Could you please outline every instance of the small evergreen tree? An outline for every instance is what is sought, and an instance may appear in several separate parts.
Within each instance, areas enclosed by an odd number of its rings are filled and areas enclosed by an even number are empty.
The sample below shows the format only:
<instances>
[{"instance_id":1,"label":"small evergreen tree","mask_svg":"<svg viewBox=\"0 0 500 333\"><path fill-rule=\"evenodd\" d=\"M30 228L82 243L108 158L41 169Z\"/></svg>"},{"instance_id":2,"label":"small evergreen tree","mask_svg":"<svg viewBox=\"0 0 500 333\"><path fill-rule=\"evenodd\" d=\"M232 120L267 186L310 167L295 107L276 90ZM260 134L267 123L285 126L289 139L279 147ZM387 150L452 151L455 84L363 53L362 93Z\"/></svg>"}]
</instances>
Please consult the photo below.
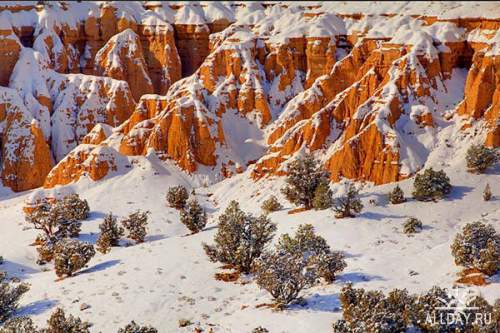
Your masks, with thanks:
<instances>
[{"instance_id":1,"label":"small evergreen tree","mask_svg":"<svg viewBox=\"0 0 500 333\"><path fill-rule=\"evenodd\" d=\"M287 252L281 252L275 251L266 253L259 260L256 266L256 282L259 287L269 292L276 302L277 307L283 307L290 303L298 298L301 291L314 283L316 276L313 272L306 270L306 263L304 259L300 257Z\"/></svg>"},{"instance_id":2,"label":"small evergreen tree","mask_svg":"<svg viewBox=\"0 0 500 333\"><path fill-rule=\"evenodd\" d=\"M403 228L403 232L406 234L411 234L419 232L422 230L423 226L422 222L418 219L413 217L411 217L406 220Z\"/></svg>"},{"instance_id":3,"label":"small evergreen tree","mask_svg":"<svg viewBox=\"0 0 500 333\"><path fill-rule=\"evenodd\" d=\"M36 251L37 249L38 255L37 264L42 265L52 261L54 256L54 250L56 243L60 240L54 236L48 237L43 235L39 235L36 241L37 246Z\"/></svg>"},{"instance_id":4,"label":"small evergreen tree","mask_svg":"<svg viewBox=\"0 0 500 333\"><path fill-rule=\"evenodd\" d=\"M112 241L109 234L107 233L102 234L102 232L96 242L96 250L103 254L110 252L112 244Z\"/></svg>"},{"instance_id":5,"label":"small evergreen tree","mask_svg":"<svg viewBox=\"0 0 500 333\"><path fill-rule=\"evenodd\" d=\"M203 244L204 249L211 261L232 265L236 269L244 273L248 273L251 271L254 261L260 256L266 245L272 238L276 229L276 225L271 222L265 215L259 217L255 217L242 211L237 201L231 201L223 214L219 218L219 227L214 239L215 244L211 245Z\"/></svg>"},{"instance_id":6,"label":"small evergreen tree","mask_svg":"<svg viewBox=\"0 0 500 333\"><path fill-rule=\"evenodd\" d=\"M269 198L264 201L261 207L262 210L266 213L268 213L280 210L282 209L282 205L279 202L276 196L272 195Z\"/></svg>"},{"instance_id":7,"label":"small evergreen tree","mask_svg":"<svg viewBox=\"0 0 500 333\"><path fill-rule=\"evenodd\" d=\"M196 199L192 198L194 199L189 200L186 207L181 212L180 220L191 232L192 234L200 232L207 224L207 216L205 210L201 206Z\"/></svg>"},{"instance_id":8,"label":"small evergreen tree","mask_svg":"<svg viewBox=\"0 0 500 333\"><path fill-rule=\"evenodd\" d=\"M396 185L396 187L388 194L389 202L392 204L398 204L402 203L406 201L403 190L398 186L400 185Z\"/></svg>"},{"instance_id":9,"label":"small evergreen tree","mask_svg":"<svg viewBox=\"0 0 500 333\"><path fill-rule=\"evenodd\" d=\"M348 190L345 196L340 197L335 200L334 206L334 210L336 213L336 217L338 218L353 217L362 210L363 206L359 197L359 192L352 183L348 186Z\"/></svg>"},{"instance_id":10,"label":"small evergreen tree","mask_svg":"<svg viewBox=\"0 0 500 333\"><path fill-rule=\"evenodd\" d=\"M314 227L309 224L300 225L294 237L290 237L289 234L283 234L280 238L276 246L276 251L281 252L286 252L296 256L301 257L305 260L305 266L319 278L323 278L326 282L333 282L335 278L335 274L343 270L346 266L343 254L340 252L332 251L324 238L314 233Z\"/></svg>"},{"instance_id":11,"label":"small evergreen tree","mask_svg":"<svg viewBox=\"0 0 500 333\"><path fill-rule=\"evenodd\" d=\"M133 240L137 243L142 243L147 235L147 231L148 217L149 212L147 211L145 212L138 210L131 214L125 219L121 221L122 224L128 232L128 236L127 237Z\"/></svg>"},{"instance_id":12,"label":"small evergreen tree","mask_svg":"<svg viewBox=\"0 0 500 333\"><path fill-rule=\"evenodd\" d=\"M99 226L101 233L100 238L104 237L110 242L109 246L119 246L119 241L124 235L124 229L117 224L117 219L111 212L107 215L106 215L103 221Z\"/></svg>"},{"instance_id":13,"label":"small evergreen tree","mask_svg":"<svg viewBox=\"0 0 500 333\"><path fill-rule=\"evenodd\" d=\"M41 333L37 327L34 323L31 318L22 316L23 317L14 317L7 320L0 328L0 333Z\"/></svg>"},{"instance_id":14,"label":"small evergreen tree","mask_svg":"<svg viewBox=\"0 0 500 333\"><path fill-rule=\"evenodd\" d=\"M189 196L188 193L187 189L183 186L179 185L179 186L170 187L167 194L167 201L170 207L174 208L178 210L184 209Z\"/></svg>"},{"instance_id":15,"label":"small evergreen tree","mask_svg":"<svg viewBox=\"0 0 500 333\"><path fill-rule=\"evenodd\" d=\"M132 321L123 328L118 329L118 333L157 333L158 331L157 329L150 326L141 326L136 323Z\"/></svg>"},{"instance_id":16,"label":"small evergreen tree","mask_svg":"<svg viewBox=\"0 0 500 333\"><path fill-rule=\"evenodd\" d=\"M295 160L289 164L287 171L286 186L281 191L289 201L296 205L304 206L307 209L311 209L312 207L316 189L320 183L328 183L329 173L322 169L312 155L306 155L305 157Z\"/></svg>"},{"instance_id":17,"label":"small evergreen tree","mask_svg":"<svg viewBox=\"0 0 500 333\"><path fill-rule=\"evenodd\" d=\"M64 216L64 220L72 220L79 221L87 219L90 211L88 203L86 200L80 198L78 194L71 194L58 201L57 201L56 205L60 205L62 209Z\"/></svg>"},{"instance_id":18,"label":"small evergreen tree","mask_svg":"<svg viewBox=\"0 0 500 333\"><path fill-rule=\"evenodd\" d=\"M58 277L68 276L72 276L74 272L78 271L86 265L95 254L94 247L90 244L72 239L64 239L56 242L54 249L54 259L55 271Z\"/></svg>"},{"instance_id":19,"label":"small evergreen tree","mask_svg":"<svg viewBox=\"0 0 500 333\"><path fill-rule=\"evenodd\" d=\"M446 195L450 193L452 187L449 179L446 174L443 170L439 171L435 171L431 168L425 170L423 174L417 174L414 181L414 189L412 194L415 199L421 201L427 201L431 200L442 199Z\"/></svg>"},{"instance_id":20,"label":"small evergreen tree","mask_svg":"<svg viewBox=\"0 0 500 333\"><path fill-rule=\"evenodd\" d=\"M43 329L44 333L90 333L89 328L91 325L90 323L82 321L79 317L76 317L72 315L66 316L65 312L61 308L57 308L51 315L47 322L48 325L46 329Z\"/></svg>"},{"instance_id":21,"label":"small evergreen tree","mask_svg":"<svg viewBox=\"0 0 500 333\"><path fill-rule=\"evenodd\" d=\"M314 197L312 203L313 208L317 210L323 210L331 207L332 205L332 192L329 186L329 182L327 179L323 178L319 183L315 190Z\"/></svg>"},{"instance_id":22,"label":"small evergreen tree","mask_svg":"<svg viewBox=\"0 0 500 333\"><path fill-rule=\"evenodd\" d=\"M495 274L500 268L500 236L492 225L488 225L481 222L467 223L463 228L461 233L457 234L451 246L452 254L454 256L456 264L466 267L474 267L489 275Z\"/></svg>"},{"instance_id":23,"label":"small evergreen tree","mask_svg":"<svg viewBox=\"0 0 500 333\"><path fill-rule=\"evenodd\" d=\"M495 151L495 149L488 148L483 145L473 145L469 147L467 152L466 159L467 167L469 172L476 173L484 173L485 170L494 164L497 158Z\"/></svg>"},{"instance_id":24,"label":"small evergreen tree","mask_svg":"<svg viewBox=\"0 0 500 333\"><path fill-rule=\"evenodd\" d=\"M72 194L60 200L51 201L44 199L33 208L25 217L27 222L33 225L35 229L42 231L42 235L38 235L38 239L52 240L46 244L39 243L39 245L44 245L45 249L39 249L43 251L48 248L57 240L70 237L74 238L78 237L81 230L81 220L87 218L89 213L89 207L86 200L81 200L77 194ZM40 257L39 262L43 262L46 260Z\"/></svg>"},{"instance_id":25,"label":"small evergreen tree","mask_svg":"<svg viewBox=\"0 0 500 333\"><path fill-rule=\"evenodd\" d=\"M483 192L483 197L484 201L490 201L492 197L492 194L491 189L489 184L486 184L486 186Z\"/></svg>"},{"instance_id":26,"label":"small evergreen tree","mask_svg":"<svg viewBox=\"0 0 500 333\"><path fill-rule=\"evenodd\" d=\"M350 283L342 288L340 296L343 312L343 319L333 324L334 332L344 333L357 332L406 332L410 323L409 319L413 303L415 302L415 297L408 294L405 289L401 290L397 289L393 290L386 296L381 291L366 291L362 288L354 289Z\"/></svg>"},{"instance_id":27,"label":"small evergreen tree","mask_svg":"<svg viewBox=\"0 0 500 333\"><path fill-rule=\"evenodd\" d=\"M6 274L5 272L0 272L0 325L5 321L17 310L20 298L24 294L29 290L29 285L24 283L16 284L7 281Z\"/></svg>"}]
</instances>

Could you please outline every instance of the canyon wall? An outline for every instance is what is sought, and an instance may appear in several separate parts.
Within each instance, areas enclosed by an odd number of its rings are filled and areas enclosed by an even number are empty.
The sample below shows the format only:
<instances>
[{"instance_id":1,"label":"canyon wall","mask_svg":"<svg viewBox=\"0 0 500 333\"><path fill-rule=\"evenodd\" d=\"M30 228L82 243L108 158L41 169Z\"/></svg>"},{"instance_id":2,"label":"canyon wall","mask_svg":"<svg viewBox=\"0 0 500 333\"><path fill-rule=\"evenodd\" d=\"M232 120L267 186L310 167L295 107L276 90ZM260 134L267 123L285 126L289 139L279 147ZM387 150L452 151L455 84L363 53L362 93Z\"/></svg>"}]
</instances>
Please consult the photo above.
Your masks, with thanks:
<instances>
[{"instance_id":1,"label":"canyon wall","mask_svg":"<svg viewBox=\"0 0 500 333\"><path fill-rule=\"evenodd\" d=\"M26 129L23 138L37 143L26 163L39 171L25 178L25 167L13 167L5 157L14 141L2 140L2 177L4 184L18 191L36 187L71 183L85 175L97 181L128 163L128 156L146 155L153 152L163 159L173 160L185 172L206 174L216 181L247 170L254 179L285 174L287 163L307 151L314 152L334 181L347 178L383 184L409 177L421 168L433 147L432 143L443 124L480 128L484 144L500 147L499 110L500 13L485 3L480 9L463 4L458 8L448 8L446 16L406 4L394 12L387 6L383 12L357 12L347 4L297 5L290 3L203 3L117 2L100 4L88 2L27 6L8 6L0 10L3 19L0 28L0 57L5 64L0 71L0 85L17 92L16 108L11 102L3 104L2 135L10 138L17 130L12 126L14 117ZM31 21L17 19L22 15L37 17Z\"/></svg>"}]
</instances>

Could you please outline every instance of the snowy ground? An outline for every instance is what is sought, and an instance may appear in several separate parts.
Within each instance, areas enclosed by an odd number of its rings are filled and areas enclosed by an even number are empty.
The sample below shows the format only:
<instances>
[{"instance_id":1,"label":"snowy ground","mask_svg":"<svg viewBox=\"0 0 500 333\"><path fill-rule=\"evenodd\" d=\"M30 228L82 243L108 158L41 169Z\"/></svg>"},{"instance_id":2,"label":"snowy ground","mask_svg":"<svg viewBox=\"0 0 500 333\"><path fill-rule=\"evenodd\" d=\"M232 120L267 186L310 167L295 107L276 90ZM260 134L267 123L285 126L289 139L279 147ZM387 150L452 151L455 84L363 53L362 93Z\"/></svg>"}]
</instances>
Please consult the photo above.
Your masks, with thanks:
<instances>
[{"instance_id":1,"label":"snowy ground","mask_svg":"<svg viewBox=\"0 0 500 333\"><path fill-rule=\"evenodd\" d=\"M151 211L151 222L146 244L115 248L107 255L97 254L86 269L76 276L57 282L51 265L37 266L35 247L29 246L37 232L28 230L21 211L24 201L41 190L14 195L3 189L0 204L0 253L6 261L0 268L31 284L31 290L23 297L20 314L31 315L38 324L43 324L55 307L59 306L93 323L92 332L113 332L133 319L159 328L160 332L186 331L192 333L193 327L178 329L178 319L188 319L206 330L212 326L215 332L248 332L259 324L274 332L329 332L333 321L341 316L338 294L342 285L350 280L355 286L387 291L393 288L407 288L412 292L425 291L433 285L451 287L459 270L454 264L448 246L460 227L469 221L484 220L500 228L500 165L483 175L472 175L465 172L460 150L450 153L444 148L434 150L429 159L431 165L438 166L445 160L450 162L445 167L454 187L450 197L437 203L422 203L411 200L399 205L388 205L384 194L393 188L393 184L375 187L366 184L361 194L365 209L357 218L336 220L331 210L286 214L291 206L283 200L284 210L269 215L278 225L277 234L292 232L302 223L310 223L326 238L333 249L345 251L348 266L334 284L315 287L304 292L307 305L303 307L295 306L283 312L274 312L266 308L256 309L256 305L271 301L266 291L259 290L255 283L227 283L216 281L214 275L220 266L209 262L202 249L201 242L211 242L216 230L215 217L231 199L238 199L245 210L258 212L261 202L271 194L278 195L284 179L253 183L243 174L207 188L196 188L197 195L212 216L206 230L196 235L186 236L187 230L179 223L178 212L165 206L165 194L169 186L177 184L190 185L192 181L173 167L143 158L127 173L95 183L84 180L75 185L59 188L56 192L75 191L88 200L92 211L90 218L84 222L80 239L94 243L97 239L98 225L109 210L121 217L138 208ZM415 216L422 220L425 226L422 232L410 238L402 233L402 225L407 216ZM490 285L480 288L480 292L490 301L500 297L500 275L492 277ZM482 201L482 190L488 181L496 198L489 202ZM411 192L412 179L399 183L408 197ZM82 302L91 305L89 309L80 312ZM369 203L372 198L378 203ZM409 275L414 270L418 275ZM336 184L335 191L342 186Z\"/></svg>"}]
</instances>

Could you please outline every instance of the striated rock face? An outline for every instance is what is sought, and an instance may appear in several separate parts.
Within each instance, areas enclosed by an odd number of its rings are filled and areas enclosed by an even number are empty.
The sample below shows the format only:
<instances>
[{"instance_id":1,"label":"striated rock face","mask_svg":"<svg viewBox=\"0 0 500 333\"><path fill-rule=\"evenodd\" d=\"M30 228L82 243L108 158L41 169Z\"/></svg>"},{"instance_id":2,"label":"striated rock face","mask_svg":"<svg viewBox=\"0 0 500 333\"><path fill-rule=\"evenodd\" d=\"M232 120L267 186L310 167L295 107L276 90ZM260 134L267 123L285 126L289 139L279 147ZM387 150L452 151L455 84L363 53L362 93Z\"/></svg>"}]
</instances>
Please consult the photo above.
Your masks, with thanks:
<instances>
[{"instance_id":1,"label":"striated rock face","mask_svg":"<svg viewBox=\"0 0 500 333\"><path fill-rule=\"evenodd\" d=\"M7 23L6 25L4 20L6 19L4 15L0 15L0 19L3 23L0 23L0 57L2 64L0 67L0 86L8 86L9 80L20 53L21 49L21 46L16 36L13 32L12 27Z\"/></svg>"},{"instance_id":2,"label":"striated rock face","mask_svg":"<svg viewBox=\"0 0 500 333\"><path fill-rule=\"evenodd\" d=\"M103 178L110 173L118 171L119 165L126 163L126 159L118 154L114 149L104 146L97 146L89 144L82 144L77 147L53 168L47 176L44 183L44 187L50 188L56 185L62 185L70 183L79 178L85 174L93 181L97 181Z\"/></svg>"},{"instance_id":3,"label":"striated rock face","mask_svg":"<svg viewBox=\"0 0 500 333\"><path fill-rule=\"evenodd\" d=\"M307 151L313 152L336 182L344 177L381 184L409 177L420 169L435 146L443 127L484 124L486 145L499 146L499 66L500 20L494 16L495 7L481 3L489 17L477 16L477 6L444 4L426 9L410 4L400 4L396 12L380 13L363 4L355 10L347 3L328 3L306 6L300 4L121 2L98 3L86 2L43 5L31 13L33 26L21 26L11 13L0 27L0 58L5 64L0 70L0 84L16 90L25 128L30 122L30 131L24 135L40 149L29 161L51 161L25 185L7 185L17 189L71 183L86 174L95 181L127 164L128 156L156 154L163 160L171 160L186 172L218 180L248 170L252 178L286 174L287 163ZM17 112L6 103L2 124L3 135L15 135L7 121ZM7 178L26 178L24 169L11 167L4 184ZM46 178L52 162L57 163ZM30 10L16 7L16 12Z\"/></svg>"},{"instance_id":4,"label":"striated rock face","mask_svg":"<svg viewBox=\"0 0 500 333\"><path fill-rule=\"evenodd\" d=\"M153 93L153 84L147 72L147 66L142 51L142 47L138 35L130 29L128 29L113 36L100 51L96 54L95 65L95 73L100 76L107 76L119 80L126 81L129 85L135 100L139 100L142 95Z\"/></svg>"},{"instance_id":5,"label":"striated rock face","mask_svg":"<svg viewBox=\"0 0 500 333\"><path fill-rule=\"evenodd\" d=\"M500 147L500 55L489 54L479 51L474 56L472 66L468 74L465 89L465 97L458 109L459 114L471 117L474 119L485 119L488 125L488 132L485 144L494 147Z\"/></svg>"},{"instance_id":6,"label":"striated rock face","mask_svg":"<svg viewBox=\"0 0 500 333\"><path fill-rule=\"evenodd\" d=\"M50 150L38 122L33 118L31 114L17 94L15 90L7 88L0 88L0 114L1 134L1 152L2 180L4 185L9 187L16 191L22 191L41 186L52 165Z\"/></svg>"}]
</instances>

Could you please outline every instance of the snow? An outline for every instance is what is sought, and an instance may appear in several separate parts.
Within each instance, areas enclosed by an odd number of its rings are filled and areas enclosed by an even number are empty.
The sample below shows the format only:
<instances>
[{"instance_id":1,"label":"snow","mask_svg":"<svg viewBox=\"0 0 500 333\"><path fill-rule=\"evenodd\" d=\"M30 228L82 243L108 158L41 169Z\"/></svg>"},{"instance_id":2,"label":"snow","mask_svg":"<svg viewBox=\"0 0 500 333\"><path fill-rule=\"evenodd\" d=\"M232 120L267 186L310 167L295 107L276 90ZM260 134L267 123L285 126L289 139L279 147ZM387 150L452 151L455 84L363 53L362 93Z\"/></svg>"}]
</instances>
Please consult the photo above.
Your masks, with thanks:
<instances>
[{"instance_id":1,"label":"snow","mask_svg":"<svg viewBox=\"0 0 500 333\"><path fill-rule=\"evenodd\" d=\"M260 324L273 332L288 331L299 332L328 331L333 321L340 318L338 293L344 283L353 282L356 287L388 291L394 288L406 288L411 292L423 292L435 284L448 288L452 286L459 268L454 265L449 246L454 236L466 222L484 220L498 227L500 212L497 201L483 202L482 189L488 181L494 193L500 193L499 167L483 175L471 175L465 172L462 149L447 156L452 166L444 166L454 188L450 197L437 203L409 201L399 205L389 205L384 195L396 185L364 186L361 195L365 209L354 219L336 220L331 210L306 212L292 215L286 213L292 208L278 192L284 181L280 178L254 182L244 173L207 188L196 188L197 197L211 214L207 228L199 234L185 237L187 231L179 221L178 212L165 206L165 193L169 186L180 184L189 187L193 183L174 166L166 164L150 156L134 158L134 167L125 174L119 174L96 183L84 179L79 183L44 191L51 196L76 192L89 201L91 212L90 218L84 222L80 239L95 244L99 224L108 211L122 217L138 208L151 211L149 233L144 244L117 248L105 255L98 253L84 270L75 276L56 283L53 270L45 271L35 264L35 249L29 246L37 232L25 229L21 209L25 201L41 195L42 189L16 196L5 195L0 208L5 223L0 223L0 233L5 241L0 244L0 251L5 259L3 269L31 284L31 289L22 300L20 314L32 316L41 325L56 305L93 323L92 332L116 330L132 319L158 327L161 332L181 331L190 332L193 328L178 329L178 319L189 319L203 327L214 325L214 331L227 332L249 331ZM277 236L286 232L293 232L301 223L312 223L319 234L326 238L332 249L346 252L348 266L332 285L322 285L306 290L303 294L308 303L305 307L295 306L280 313L254 306L270 301L269 294L258 289L255 283L238 284L216 281L213 276L219 269L217 264L211 263L203 252L201 242L211 242L215 233L216 217L236 195L244 210L258 214L261 202L272 194L277 195L284 206L284 210L270 214L270 218L278 224ZM408 216L418 217L424 224L423 231L410 238L402 233L402 225ZM500 296L498 281L479 289L490 302ZM411 179L399 183L408 197L411 190ZM437 153L428 165L441 168L440 157ZM80 312L79 306L83 301L92 307ZM335 196L342 191L343 184L334 185ZM410 276L409 271L417 271L418 275ZM370 199L377 201L377 205L369 204Z\"/></svg>"}]
</instances>

